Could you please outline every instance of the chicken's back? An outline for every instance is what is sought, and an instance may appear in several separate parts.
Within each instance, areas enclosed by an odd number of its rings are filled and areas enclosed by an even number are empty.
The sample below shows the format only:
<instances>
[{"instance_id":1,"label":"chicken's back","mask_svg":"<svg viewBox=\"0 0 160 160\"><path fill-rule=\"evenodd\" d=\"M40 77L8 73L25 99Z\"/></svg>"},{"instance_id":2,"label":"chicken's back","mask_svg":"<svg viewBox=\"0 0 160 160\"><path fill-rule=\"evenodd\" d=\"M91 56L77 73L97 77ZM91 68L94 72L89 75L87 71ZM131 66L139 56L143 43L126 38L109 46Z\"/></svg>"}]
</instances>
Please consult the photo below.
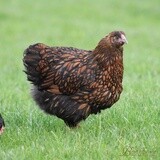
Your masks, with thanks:
<instances>
[{"instance_id":1,"label":"chicken's back","mask_svg":"<svg viewBox=\"0 0 160 160\"><path fill-rule=\"evenodd\" d=\"M43 44L36 44L31 46L25 50L24 55L23 61L26 69L25 71L27 75L28 80L32 82L35 86L37 86L39 90L50 90L54 88L56 84L61 92L66 94L70 94L74 93L82 86L86 85L90 83L94 77L94 68L97 67L91 64L93 64L91 51L82 50L70 47L50 47Z\"/></svg>"}]
</instances>

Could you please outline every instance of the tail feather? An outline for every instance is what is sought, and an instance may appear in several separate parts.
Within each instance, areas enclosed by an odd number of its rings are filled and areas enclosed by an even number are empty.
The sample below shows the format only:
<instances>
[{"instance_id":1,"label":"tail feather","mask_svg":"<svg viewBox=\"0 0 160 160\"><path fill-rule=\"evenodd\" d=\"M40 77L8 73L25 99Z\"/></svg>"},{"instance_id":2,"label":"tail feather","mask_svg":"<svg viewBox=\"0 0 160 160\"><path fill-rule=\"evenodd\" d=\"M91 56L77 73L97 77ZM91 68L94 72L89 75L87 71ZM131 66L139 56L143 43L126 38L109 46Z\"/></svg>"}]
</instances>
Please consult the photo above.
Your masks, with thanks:
<instances>
[{"instance_id":1,"label":"tail feather","mask_svg":"<svg viewBox=\"0 0 160 160\"><path fill-rule=\"evenodd\" d=\"M41 81L41 70L39 68L39 63L41 59L41 57L40 53L43 48L44 50L43 44L38 44L40 43L33 45L32 45L27 48L24 52L24 56L23 61L25 67L25 71L24 71L27 75L27 79L33 83L35 85L39 85L39 84Z\"/></svg>"}]
</instances>

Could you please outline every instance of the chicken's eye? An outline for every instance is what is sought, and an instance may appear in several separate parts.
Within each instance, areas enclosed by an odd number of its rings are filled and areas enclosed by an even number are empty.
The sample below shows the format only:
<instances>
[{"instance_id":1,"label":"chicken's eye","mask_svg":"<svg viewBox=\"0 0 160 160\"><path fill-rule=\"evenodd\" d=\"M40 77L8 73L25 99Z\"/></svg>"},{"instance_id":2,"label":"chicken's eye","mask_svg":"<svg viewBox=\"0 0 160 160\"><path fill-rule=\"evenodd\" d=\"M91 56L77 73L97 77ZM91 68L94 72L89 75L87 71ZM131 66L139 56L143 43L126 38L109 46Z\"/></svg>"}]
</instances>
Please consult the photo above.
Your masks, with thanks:
<instances>
[{"instance_id":1,"label":"chicken's eye","mask_svg":"<svg viewBox=\"0 0 160 160\"><path fill-rule=\"evenodd\" d=\"M118 40L120 38L116 36L115 38L114 36L115 40Z\"/></svg>"},{"instance_id":2,"label":"chicken's eye","mask_svg":"<svg viewBox=\"0 0 160 160\"><path fill-rule=\"evenodd\" d=\"M119 39L116 35L113 39L115 40L113 41L117 41Z\"/></svg>"}]
</instances>

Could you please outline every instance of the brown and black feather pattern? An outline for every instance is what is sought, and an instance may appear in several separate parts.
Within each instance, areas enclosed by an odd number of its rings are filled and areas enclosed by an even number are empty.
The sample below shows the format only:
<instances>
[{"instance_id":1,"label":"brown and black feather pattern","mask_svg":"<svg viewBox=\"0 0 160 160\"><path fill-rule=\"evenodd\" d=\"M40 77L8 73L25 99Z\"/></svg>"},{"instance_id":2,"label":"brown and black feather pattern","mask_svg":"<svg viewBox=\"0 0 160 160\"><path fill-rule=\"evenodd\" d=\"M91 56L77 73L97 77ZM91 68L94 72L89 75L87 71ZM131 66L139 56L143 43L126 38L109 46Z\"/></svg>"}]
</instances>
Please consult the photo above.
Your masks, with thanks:
<instances>
[{"instance_id":1,"label":"brown and black feather pattern","mask_svg":"<svg viewBox=\"0 0 160 160\"><path fill-rule=\"evenodd\" d=\"M108 108L112 106L119 98L120 94L122 91L123 65L123 53L122 45L118 46L114 46L112 40L112 36L111 36L114 32L112 34L102 39L99 43L95 50L91 51L82 50L70 47L50 47L46 45L40 43L30 46L26 49L24 53L24 57L23 61L26 69L25 72L27 75L28 80L32 82L33 86L32 94L34 99L41 109L50 114L55 115L60 118L63 119L66 124L71 127L75 127L80 121L85 119L92 113L96 114L102 109ZM123 32L117 32L119 37Z\"/></svg>"}]
</instances>

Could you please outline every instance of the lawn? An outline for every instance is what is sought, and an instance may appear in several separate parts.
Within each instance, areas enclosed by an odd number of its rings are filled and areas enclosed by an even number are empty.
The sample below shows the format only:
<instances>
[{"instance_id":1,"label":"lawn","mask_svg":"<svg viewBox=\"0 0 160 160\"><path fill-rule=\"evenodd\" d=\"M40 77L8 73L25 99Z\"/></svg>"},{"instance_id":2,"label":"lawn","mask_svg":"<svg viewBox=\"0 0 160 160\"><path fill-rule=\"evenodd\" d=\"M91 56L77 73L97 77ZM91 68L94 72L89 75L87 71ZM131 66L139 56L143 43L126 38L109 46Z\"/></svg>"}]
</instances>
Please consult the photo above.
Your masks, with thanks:
<instances>
[{"instance_id":1,"label":"lawn","mask_svg":"<svg viewBox=\"0 0 160 160\"><path fill-rule=\"evenodd\" d=\"M146 160L150 159L159 160L160 154L160 8L160 4L159 0L141 0L129 1L125 0L121 1L115 0L81 0L77 1L71 0L67 0L63 1L59 0L41 0L37 1L29 0L1 0L0 5L0 104L0 112L4 117L6 124L6 129L3 135L0 136L0 159L3 160L108 160L112 159L117 160L121 159L126 160L130 159L137 160L141 159ZM54 46L71 46L84 49L93 49L101 38L113 30L122 30L126 33L129 44L124 47L124 78L123 82L124 90L119 101L111 108L98 115L92 115L86 121L81 123L81 127L73 130L66 127L62 121L55 117L44 114L36 105L33 101L30 95L30 84L26 81L26 76L23 72L24 68L22 62L23 52L25 48L34 43L41 42Z\"/></svg>"}]
</instances>

